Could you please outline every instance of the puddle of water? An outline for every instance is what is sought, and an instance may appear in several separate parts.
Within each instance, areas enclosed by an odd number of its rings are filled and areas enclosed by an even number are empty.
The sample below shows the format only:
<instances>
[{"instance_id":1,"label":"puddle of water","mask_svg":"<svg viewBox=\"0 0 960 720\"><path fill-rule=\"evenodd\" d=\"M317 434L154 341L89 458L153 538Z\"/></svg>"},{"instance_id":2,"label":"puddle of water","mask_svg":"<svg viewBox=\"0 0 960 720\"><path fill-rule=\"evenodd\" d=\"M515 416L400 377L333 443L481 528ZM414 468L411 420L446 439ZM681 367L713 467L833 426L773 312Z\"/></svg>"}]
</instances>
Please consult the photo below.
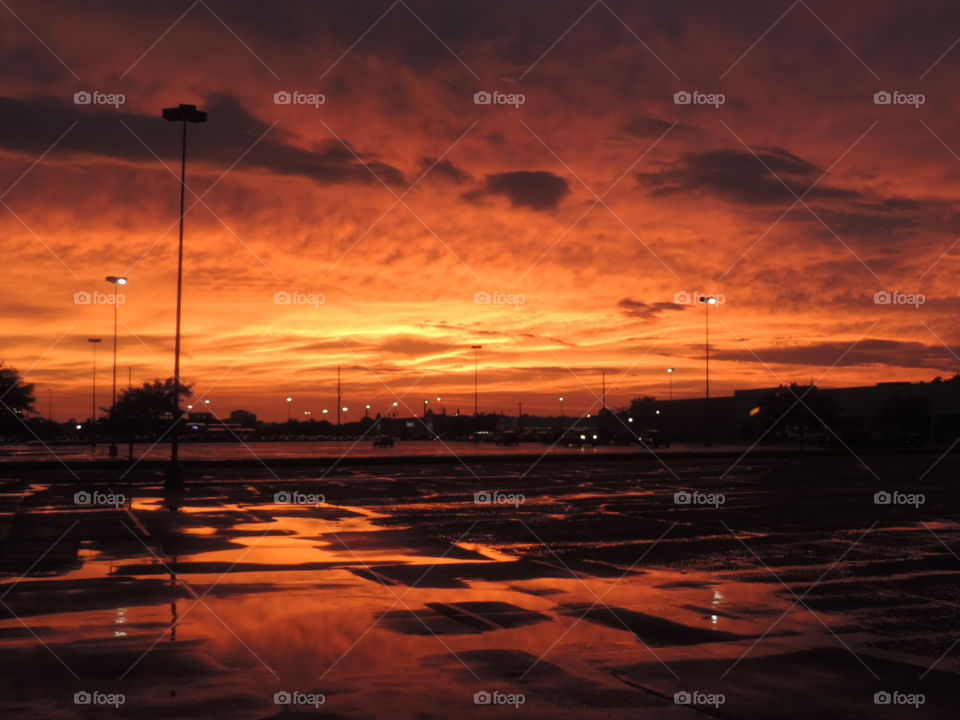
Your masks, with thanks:
<instances>
[{"instance_id":1,"label":"puddle of water","mask_svg":"<svg viewBox=\"0 0 960 720\"><path fill-rule=\"evenodd\" d=\"M284 687L324 690L362 706L372 694L400 681L447 684L467 698L476 688L472 677L454 656L502 649L589 669L615 661L654 661L652 654L623 624L640 628L659 622L656 631L668 637L680 625L699 633L697 645L657 646L656 655L665 661L696 656L737 657L749 641L711 643L711 632L719 639L759 636L789 605L779 584L721 580L709 574L653 568L623 578L541 577L505 549L479 543L461 543L457 548L478 555L474 560L448 556L430 546L369 542L384 534L406 530L377 523L389 515L359 507L336 507L348 513L331 518L310 516L310 509L282 505L192 504L186 500L171 531L200 540L224 534L236 547L188 552L162 561L186 567L181 579L198 595L217 585L199 604L191 597L156 597L177 588L158 560L144 551L119 560L108 558L85 543L79 551L79 567L57 577L61 582L109 580L151 584L106 608L71 607L76 593L98 593L96 589L68 591L46 613L32 614L27 621L47 644L94 643L101 653L125 652L136 658L155 643L210 658L218 667L242 670L236 690L271 697L280 676ZM478 567L510 564L531 576L490 581L467 576L458 587L410 587L406 584L382 585L355 571L396 566L411 567L414 580L429 571L457 570L457 565ZM830 641L821 624L799 608L781 621L773 636L791 632L791 648L813 647ZM152 514L166 513L161 497L136 497L132 509L149 527ZM412 659L439 656L459 670L453 675L419 676L428 670ZM570 613L600 602L616 615L593 614L580 622ZM0 638L0 647L27 647L37 642L23 634ZM214 571L186 572L191 563L219 563ZM0 621L0 630L22 628L16 619ZM243 572L246 563L263 564L262 568ZM157 537L146 540L156 550ZM351 537L361 541L349 549Z\"/></svg>"}]
</instances>

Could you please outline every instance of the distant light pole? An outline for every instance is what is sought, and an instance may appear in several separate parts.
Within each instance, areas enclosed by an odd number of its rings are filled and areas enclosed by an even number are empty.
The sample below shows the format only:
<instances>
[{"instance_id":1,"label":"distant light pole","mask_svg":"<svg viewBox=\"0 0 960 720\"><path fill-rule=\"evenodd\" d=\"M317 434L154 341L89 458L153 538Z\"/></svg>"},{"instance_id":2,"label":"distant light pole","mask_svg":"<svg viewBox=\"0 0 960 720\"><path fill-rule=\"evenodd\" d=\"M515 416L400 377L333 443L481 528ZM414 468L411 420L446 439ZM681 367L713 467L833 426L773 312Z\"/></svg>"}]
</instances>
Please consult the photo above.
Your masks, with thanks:
<instances>
[{"instance_id":1,"label":"distant light pole","mask_svg":"<svg viewBox=\"0 0 960 720\"><path fill-rule=\"evenodd\" d=\"M92 344L93 350L92 389L91 424L91 434L90 443L91 447L96 447L96 438L95 434L96 424L96 355L97 344L101 343L101 338L89 338L88 342Z\"/></svg>"},{"instance_id":2,"label":"distant light pole","mask_svg":"<svg viewBox=\"0 0 960 720\"><path fill-rule=\"evenodd\" d=\"M111 443L109 449L109 457L115 457L119 454L116 442L116 384L117 362L118 340L117 330L118 320L118 290L119 286L127 284L127 278L120 276L108 276L104 279L114 286L113 304L114 308L113 339L112 396L110 425L111 423Z\"/></svg>"},{"instance_id":3,"label":"distant light pole","mask_svg":"<svg viewBox=\"0 0 960 720\"><path fill-rule=\"evenodd\" d=\"M709 338L709 306L717 304L717 296L701 296L698 301L703 304L705 308L705 403L704 407L705 433L704 447L711 447L709 405L710 393L709 368L709 353L710 349Z\"/></svg>"},{"instance_id":4,"label":"distant light pole","mask_svg":"<svg viewBox=\"0 0 960 720\"><path fill-rule=\"evenodd\" d=\"M478 351L484 346L480 345L472 345L471 348L474 352L475 368L475 397L474 416L478 416Z\"/></svg>"},{"instance_id":5,"label":"distant light pole","mask_svg":"<svg viewBox=\"0 0 960 720\"><path fill-rule=\"evenodd\" d=\"M48 420L53 421L53 392L51 388L47 388L48 396Z\"/></svg>"},{"instance_id":6,"label":"distant light pole","mask_svg":"<svg viewBox=\"0 0 960 720\"><path fill-rule=\"evenodd\" d=\"M670 401L672 401L672 375L675 370L671 367L666 369L667 374L668 372L669 384L669 394L668 396Z\"/></svg>"},{"instance_id":7,"label":"distant light pole","mask_svg":"<svg viewBox=\"0 0 960 720\"><path fill-rule=\"evenodd\" d=\"M426 417L428 406L429 401L425 399L423 402L423 417L426 418Z\"/></svg>"},{"instance_id":8,"label":"distant light pole","mask_svg":"<svg viewBox=\"0 0 960 720\"><path fill-rule=\"evenodd\" d=\"M364 417L367 418L369 417L369 410L371 409L371 405L366 403L365 408Z\"/></svg>"},{"instance_id":9,"label":"distant light pole","mask_svg":"<svg viewBox=\"0 0 960 720\"><path fill-rule=\"evenodd\" d=\"M290 422L291 418L291 410L293 398L288 396L284 399L287 405L287 421Z\"/></svg>"},{"instance_id":10,"label":"distant light pole","mask_svg":"<svg viewBox=\"0 0 960 720\"><path fill-rule=\"evenodd\" d=\"M183 481L182 469L179 464L178 447L179 424L181 420L180 405L180 367L183 246L185 206L186 145L187 131L187 123L202 123L207 121L207 113L196 109L195 105L182 104L174 108L163 108L162 117L165 121L182 122L182 143L181 166L179 232L178 251L176 315L173 409L174 421L171 440L171 459L165 482L167 486L180 486Z\"/></svg>"},{"instance_id":11,"label":"distant light pole","mask_svg":"<svg viewBox=\"0 0 960 720\"><path fill-rule=\"evenodd\" d=\"M563 418L564 416L564 398L562 395L560 398L559 396L560 410L560 417Z\"/></svg>"}]
</instances>

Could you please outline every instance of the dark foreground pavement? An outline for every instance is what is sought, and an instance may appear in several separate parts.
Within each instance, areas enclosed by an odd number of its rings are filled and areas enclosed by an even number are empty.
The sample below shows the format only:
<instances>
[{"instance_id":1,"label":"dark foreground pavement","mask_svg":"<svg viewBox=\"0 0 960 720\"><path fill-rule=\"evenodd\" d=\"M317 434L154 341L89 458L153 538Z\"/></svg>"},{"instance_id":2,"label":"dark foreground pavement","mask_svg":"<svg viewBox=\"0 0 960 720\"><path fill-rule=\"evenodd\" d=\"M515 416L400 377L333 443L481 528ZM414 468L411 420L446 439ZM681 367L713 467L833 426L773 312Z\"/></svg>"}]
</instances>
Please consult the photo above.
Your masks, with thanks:
<instances>
[{"instance_id":1,"label":"dark foreground pavement","mask_svg":"<svg viewBox=\"0 0 960 720\"><path fill-rule=\"evenodd\" d=\"M658 718L953 718L960 695L960 556L958 457L886 454L856 457L678 457L532 463L514 460L300 467L192 468L183 493L165 493L156 470L57 466L0 468L0 655L3 659L0 717L270 718L305 713L328 718Z\"/></svg>"}]
</instances>

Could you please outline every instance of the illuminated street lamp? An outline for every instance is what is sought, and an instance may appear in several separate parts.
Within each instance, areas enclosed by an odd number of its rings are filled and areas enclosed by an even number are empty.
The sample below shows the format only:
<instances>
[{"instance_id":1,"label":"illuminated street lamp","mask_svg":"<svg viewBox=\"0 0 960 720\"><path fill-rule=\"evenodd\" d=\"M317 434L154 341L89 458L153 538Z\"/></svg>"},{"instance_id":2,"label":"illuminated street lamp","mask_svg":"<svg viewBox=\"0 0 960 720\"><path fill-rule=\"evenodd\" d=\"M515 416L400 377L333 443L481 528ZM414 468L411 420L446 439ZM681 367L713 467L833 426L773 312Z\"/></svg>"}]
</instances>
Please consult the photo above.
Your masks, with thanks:
<instances>
[{"instance_id":1,"label":"illuminated street lamp","mask_svg":"<svg viewBox=\"0 0 960 720\"><path fill-rule=\"evenodd\" d=\"M709 406L710 392L709 369L709 353L710 349L709 340L709 306L717 304L717 296L700 296L698 299L700 303L704 305L705 311L705 401L704 408L705 434L704 447L711 447Z\"/></svg>"},{"instance_id":2,"label":"illuminated street lamp","mask_svg":"<svg viewBox=\"0 0 960 720\"><path fill-rule=\"evenodd\" d=\"M183 480L182 469L179 464L178 447L178 435L181 418L180 407L180 365L183 252L186 158L187 123L202 123L207 121L207 113L196 109L196 105L180 104L178 107L162 109L162 118L167 121L182 123L182 136L179 231L177 275L176 317L173 404L174 423L171 440L171 458L165 484L169 487L182 485Z\"/></svg>"},{"instance_id":3,"label":"illuminated street lamp","mask_svg":"<svg viewBox=\"0 0 960 720\"><path fill-rule=\"evenodd\" d=\"M668 372L669 384L669 400L673 401L672 400L672 375L675 370L671 367L666 369L667 374Z\"/></svg>"},{"instance_id":4,"label":"illuminated street lamp","mask_svg":"<svg viewBox=\"0 0 960 720\"><path fill-rule=\"evenodd\" d=\"M291 410L293 398L288 396L285 400L287 404L287 416L288 423L291 419Z\"/></svg>"},{"instance_id":5,"label":"illuminated street lamp","mask_svg":"<svg viewBox=\"0 0 960 720\"><path fill-rule=\"evenodd\" d=\"M113 303L114 309L113 338L112 394L111 411L111 443L109 449L109 457L116 457L118 454L118 449L116 443L116 383L117 363L118 337L117 333L118 315L118 287L127 284L127 279L122 276L107 276L105 280L114 285Z\"/></svg>"},{"instance_id":6,"label":"illuminated street lamp","mask_svg":"<svg viewBox=\"0 0 960 720\"><path fill-rule=\"evenodd\" d=\"M369 417L369 410L371 409L371 405L369 404L364 405L365 409L364 417L367 418Z\"/></svg>"},{"instance_id":7,"label":"illuminated street lamp","mask_svg":"<svg viewBox=\"0 0 960 720\"><path fill-rule=\"evenodd\" d=\"M89 338L88 342L92 344L93 350L92 388L91 432L90 444L93 449L96 445L96 438L95 434L96 426L96 354L97 344L101 343L101 338Z\"/></svg>"},{"instance_id":8,"label":"illuminated street lamp","mask_svg":"<svg viewBox=\"0 0 960 720\"><path fill-rule=\"evenodd\" d=\"M560 407L560 414L561 418L564 417L564 397L560 395L559 399Z\"/></svg>"}]
</instances>

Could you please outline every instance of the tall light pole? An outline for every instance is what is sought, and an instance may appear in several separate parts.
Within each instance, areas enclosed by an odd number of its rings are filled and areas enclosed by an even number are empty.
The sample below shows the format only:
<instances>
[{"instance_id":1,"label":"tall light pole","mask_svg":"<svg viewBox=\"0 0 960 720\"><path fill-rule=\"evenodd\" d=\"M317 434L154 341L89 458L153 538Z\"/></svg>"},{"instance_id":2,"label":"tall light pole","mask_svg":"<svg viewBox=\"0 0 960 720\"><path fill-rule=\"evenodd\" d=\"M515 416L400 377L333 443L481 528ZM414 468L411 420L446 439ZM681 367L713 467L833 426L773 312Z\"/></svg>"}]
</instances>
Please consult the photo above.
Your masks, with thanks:
<instances>
[{"instance_id":1,"label":"tall light pole","mask_svg":"<svg viewBox=\"0 0 960 720\"><path fill-rule=\"evenodd\" d=\"M92 344L93 350L92 381L92 394L91 417L91 431L90 444L94 449L96 445L96 438L95 434L96 426L96 355L97 344L101 343L101 338L89 338L88 342Z\"/></svg>"},{"instance_id":2,"label":"tall light pole","mask_svg":"<svg viewBox=\"0 0 960 720\"><path fill-rule=\"evenodd\" d=\"M560 417L563 418L564 416L564 397L560 395L559 399L560 407Z\"/></svg>"},{"instance_id":3,"label":"tall light pole","mask_svg":"<svg viewBox=\"0 0 960 720\"><path fill-rule=\"evenodd\" d=\"M115 457L119 454L116 442L116 385L118 338L117 330L118 320L118 290L119 286L126 285L127 281L126 277L120 276L108 276L104 279L114 286L113 302L114 310L113 337L112 397L110 422L111 426L111 443L109 449L109 457Z\"/></svg>"},{"instance_id":4,"label":"tall light pole","mask_svg":"<svg viewBox=\"0 0 960 720\"><path fill-rule=\"evenodd\" d=\"M480 345L472 345L471 348L474 352L475 368L475 396L474 417L478 416L478 351L484 346Z\"/></svg>"},{"instance_id":5,"label":"tall light pole","mask_svg":"<svg viewBox=\"0 0 960 720\"><path fill-rule=\"evenodd\" d=\"M704 410L705 434L704 447L711 447L709 406L710 392L709 369L709 353L710 349L709 338L709 306L717 304L717 296L701 296L698 301L703 304L705 308L705 399Z\"/></svg>"},{"instance_id":6,"label":"tall light pole","mask_svg":"<svg viewBox=\"0 0 960 720\"><path fill-rule=\"evenodd\" d=\"M289 423L291 420L291 410L293 398L288 396L284 399L287 405L287 422Z\"/></svg>"},{"instance_id":7,"label":"tall light pole","mask_svg":"<svg viewBox=\"0 0 960 720\"><path fill-rule=\"evenodd\" d=\"M171 459L165 483L168 487L181 485L183 480L182 470L179 464L178 447L178 435L181 418L180 407L180 371L181 325L183 250L184 223L187 123L202 123L207 121L207 113L196 109L195 105L181 104L174 108L163 108L161 117L167 121L182 123L182 139L179 228L177 280L175 347L173 404L174 421L171 440Z\"/></svg>"},{"instance_id":8,"label":"tall light pole","mask_svg":"<svg viewBox=\"0 0 960 720\"><path fill-rule=\"evenodd\" d=\"M672 400L672 375L675 370L671 367L666 369L667 374L668 372L669 384L669 392L668 397L671 402Z\"/></svg>"},{"instance_id":9,"label":"tall light pole","mask_svg":"<svg viewBox=\"0 0 960 720\"><path fill-rule=\"evenodd\" d=\"M48 396L48 420L53 421L53 392L51 388L47 388Z\"/></svg>"}]
</instances>

